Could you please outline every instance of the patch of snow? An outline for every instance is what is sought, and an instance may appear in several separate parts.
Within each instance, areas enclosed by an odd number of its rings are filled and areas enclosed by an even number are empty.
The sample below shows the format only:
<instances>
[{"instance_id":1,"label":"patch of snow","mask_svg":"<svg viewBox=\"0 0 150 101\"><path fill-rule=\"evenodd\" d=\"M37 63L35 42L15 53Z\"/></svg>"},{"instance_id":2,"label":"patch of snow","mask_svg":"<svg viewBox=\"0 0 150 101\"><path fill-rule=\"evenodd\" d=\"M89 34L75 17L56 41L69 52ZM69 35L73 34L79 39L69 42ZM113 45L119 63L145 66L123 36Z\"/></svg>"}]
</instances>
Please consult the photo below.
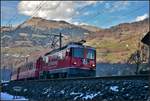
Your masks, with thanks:
<instances>
[{"instance_id":1,"label":"patch of snow","mask_svg":"<svg viewBox=\"0 0 150 101\"><path fill-rule=\"evenodd\" d=\"M7 86L9 82L10 81L7 81L1 80L1 83L4 83L3 86Z\"/></svg>"},{"instance_id":2,"label":"patch of snow","mask_svg":"<svg viewBox=\"0 0 150 101\"><path fill-rule=\"evenodd\" d=\"M83 93L79 93L71 92L70 95L78 95Z\"/></svg>"},{"instance_id":3,"label":"patch of snow","mask_svg":"<svg viewBox=\"0 0 150 101\"><path fill-rule=\"evenodd\" d=\"M0 100L10 100L10 101L16 101L17 99L19 101L25 100L28 101L29 100L21 96L15 96L15 97L14 96L6 93L3 93L1 92L1 97ZM15 97L16 97L16 98ZM15 99L14 98L15 98Z\"/></svg>"},{"instance_id":4,"label":"patch of snow","mask_svg":"<svg viewBox=\"0 0 150 101\"><path fill-rule=\"evenodd\" d=\"M120 89L123 91L126 89L124 88Z\"/></svg>"},{"instance_id":5,"label":"patch of snow","mask_svg":"<svg viewBox=\"0 0 150 101\"><path fill-rule=\"evenodd\" d=\"M46 96L49 97L51 95L49 94Z\"/></svg>"},{"instance_id":6,"label":"patch of snow","mask_svg":"<svg viewBox=\"0 0 150 101\"><path fill-rule=\"evenodd\" d=\"M89 94L81 98L84 100L85 99L86 100L91 99L91 100L98 95L102 93L100 92L98 92L94 94Z\"/></svg>"},{"instance_id":7,"label":"patch of snow","mask_svg":"<svg viewBox=\"0 0 150 101\"><path fill-rule=\"evenodd\" d=\"M24 89L24 92L28 91L26 90L28 89Z\"/></svg>"},{"instance_id":8,"label":"patch of snow","mask_svg":"<svg viewBox=\"0 0 150 101\"><path fill-rule=\"evenodd\" d=\"M129 94L128 93L124 95L126 95L128 98Z\"/></svg>"},{"instance_id":9,"label":"patch of snow","mask_svg":"<svg viewBox=\"0 0 150 101\"><path fill-rule=\"evenodd\" d=\"M22 89L22 87L18 86L14 86L13 89L15 91L20 92Z\"/></svg>"},{"instance_id":10,"label":"patch of snow","mask_svg":"<svg viewBox=\"0 0 150 101\"><path fill-rule=\"evenodd\" d=\"M63 94L65 93L64 90L59 91Z\"/></svg>"},{"instance_id":11,"label":"patch of snow","mask_svg":"<svg viewBox=\"0 0 150 101\"><path fill-rule=\"evenodd\" d=\"M75 97L74 100L78 100L76 99L79 98L83 96L83 93L80 93L80 95Z\"/></svg>"},{"instance_id":12,"label":"patch of snow","mask_svg":"<svg viewBox=\"0 0 150 101\"><path fill-rule=\"evenodd\" d=\"M111 86L110 89L115 92L116 92L120 91L118 90L118 86Z\"/></svg>"},{"instance_id":13,"label":"patch of snow","mask_svg":"<svg viewBox=\"0 0 150 101\"><path fill-rule=\"evenodd\" d=\"M84 89L88 88L86 87L85 85Z\"/></svg>"},{"instance_id":14,"label":"patch of snow","mask_svg":"<svg viewBox=\"0 0 150 101\"><path fill-rule=\"evenodd\" d=\"M2 86L7 86L8 84L7 83Z\"/></svg>"},{"instance_id":15,"label":"patch of snow","mask_svg":"<svg viewBox=\"0 0 150 101\"><path fill-rule=\"evenodd\" d=\"M144 86L144 88L148 88L150 86Z\"/></svg>"},{"instance_id":16,"label":"patch of snow","mask_svg":"<svg viewBox=\"0 0 150 101\"><path fill-rule=\"evenodd\" d=\"M46 88L42 89L46 91L41 94L48 94L46 93L50 92L51 88L46 89L48 88L44 89Z\"/></svg>"},{"instance_id":17,"label":"patch of snow","mask_svg":"<svg viewBox=\"0 0 150 101\"><path fill-rule=\"evenodd\" d=\"M1 83L7 83L11 81L9 81L1 80Z\"/></svg>"},{"instance_id":18,"label":"patch of snow","mask_svg":"<svg viewBox=\"0 0 150 101\"><path fill-rule=\"evenodd\" d=\"M78 93L74 92L71 92L70 95L75 95L74 100L78 100L76 99L79 98L83 96L83 93L77 92Z\"/></svg>"}]
</instances>

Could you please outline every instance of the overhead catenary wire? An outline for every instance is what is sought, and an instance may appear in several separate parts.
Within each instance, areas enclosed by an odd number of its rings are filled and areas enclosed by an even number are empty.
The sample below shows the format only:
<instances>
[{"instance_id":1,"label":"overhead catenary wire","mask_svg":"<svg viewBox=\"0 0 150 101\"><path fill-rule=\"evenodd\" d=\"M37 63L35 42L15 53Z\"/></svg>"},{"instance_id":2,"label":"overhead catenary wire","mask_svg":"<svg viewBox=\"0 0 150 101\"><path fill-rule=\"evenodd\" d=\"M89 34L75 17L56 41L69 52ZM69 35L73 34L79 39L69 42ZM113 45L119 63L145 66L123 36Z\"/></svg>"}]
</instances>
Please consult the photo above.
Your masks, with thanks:
<instances>
[{"instance_id":1,"label":"overhead catenary wire","mask_svg":"<svg viewBox=\"0 0 150 101\"><path fill-rule=\"evenodd\" d=\"M91 17L83 19L83 21L85 21L89 22L91 20L95 19L97 16L104 15L104 14L106 11L107 10L102 10L100 11L99 11L95 13L94 12L94 16L93 14L91 19ZM27 20L33 17L36 16L37 13L42 7L46 2L42 4L43 0L36 8L32 14L32 16L25 21L23 24L25 23L27 21L29 21ZM127 14L123 14L122 16L129 15L129 14L133 14L133 12L135 12L142 8L144 8L142 7L144 6L140 7L136 9L131 12L130 12ZM87 7L82 7L79 9L79 13L80 12L90 6L85 6ZM114 20L108 19L108 23L112 22ZM20 25L18 25L16 29L18 29L22 24Z\"/></svg>"},{"instance_id":2,"label":"overhead catenary wire","mask_svg":"<svg viewBox=\"0 0 150 101\"><path fill-rule=\"evenodd\" d=\"M35 9L32 14L32 17L36 15L37 13L42 7L46 2L45 3L41 3L44 1L41 1L40 3ZM15 15L8 21L7 26L9 23L9 26L11 22L16 20L18 18L17 14ZM13 32L17 30L20 26L19 24L13 31ZM25 22L30 19L29 17L28 20L27 18ZM21 23L21 25L22 25L22 24ZM11 31L11 30L10 29L10 31Z\"/></svg>"},{"instance_id":3,"label":"overhead catenary wire","mask_svg":"<svg viewBox=\"0 0 150 101\"><path fill-rule=\"evenodd\" d=\"M19 25L16 29L20 27L21 25L25 23L30 19L36 16L36 15L42 7L42 6L46 5L44 4L48 2L46 1L47 2L42 1L41 2L36 8L32 14L31 13L32 16L26 19L25 22L23 22L20 26ZM43 4L41 3L44 2Z\"/></svg>"},{"instance_id":4,"label":"overhead catenary wire","mask_svg":"<svg viewBox=\"0 0 150 101\"><path fill-rule=\"evenodd\" d=\"M13 17L9 20L8 21L6 24L6 26L10 26L12 21L14 21L17 17L17 12L14 16L13 14Z\"/></svg>"},{"instance_id":5,"label":"overhead catenary wire","mask_svg":"<svg viewBox=\"0 0 150 101\"><path fill-rule=\"evenodd\" d=\"M44 6L47 1L46 2L42 1L40 3L35 9L31 15L32 15L32 16L26 19L25 22L24 22L16 27L14 31L18 29L19 28L21 28L19 27L33 17L36 16L36 15L38 12L42 7L43 6ZM15 21L14 19L13 21ZM43 2L44 2L44 3L43 4Z\"/></svg>"},{"instance_id":6,"label":"overhead catenary wire","mask_svg":"<svg viewBox=\"0 0 150 101\"><path fill-rule=\"evenodd\" d=\"M14 15L10 18L6 24L6 26L12 25L12 22L16 22L14 21L17 20L18 16L17 17L17 13L16 11L15 15ZM34 13L41 4L43 1L41 2L40 3L35 9L32 14L33 16Z\"/></svg>"},{"instance_id":7,"label":"overhead catenary wire","mask_svg":"<svg viewBox=\"0 0 150 101\"><path fill-rule=\"evenodd\" d=\"M37 14L38 10L40 10L44 4L45 3L41 4L43 3L41 2L45 2L43 1L42 0L38 6L37 6L32 15L31 18L35 16ZM102 14L103 13L105 13L105 10L100 10L102 11L99 11L95 13L94 12L94 16L92 13L93 18L92 16L92 20L93 19ZM90 6L87 6L85 7L78 8L80 9L78 11L80 12ZM15 14L12 18L11 20L10 18L10 22L9 20L7 24L8 24L15 18ZM85 18L84 21L90 21L91 17L87 18L89 19ZM138 7L137 11L139 9ZM15 21L15 20L14 19L14 21Z\"/></svg>"}]
</instances>

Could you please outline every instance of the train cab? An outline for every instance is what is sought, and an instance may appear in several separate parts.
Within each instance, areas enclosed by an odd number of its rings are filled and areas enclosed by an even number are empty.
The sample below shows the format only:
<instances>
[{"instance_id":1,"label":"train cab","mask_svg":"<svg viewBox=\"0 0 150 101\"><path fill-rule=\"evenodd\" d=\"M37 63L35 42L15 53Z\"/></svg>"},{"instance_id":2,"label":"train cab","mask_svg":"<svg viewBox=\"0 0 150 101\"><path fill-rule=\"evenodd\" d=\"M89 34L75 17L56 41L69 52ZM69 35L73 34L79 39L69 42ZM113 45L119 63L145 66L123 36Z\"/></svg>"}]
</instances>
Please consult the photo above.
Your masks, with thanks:
<instances>
[{"instance_id":1,"label":"train cab","mask_svg":"<svg viewBox=\"0 0 150 101\"><path fill-rule=\"evenodd\" d=\"M49 75L67 75L67 77L72 77L76 76L80 77L85 76L95 76L96 60L96 52L95 48L88 46L86 46L80 43L74 42L72 42L68 44L60 49L56 49L52 51L47 53L43 56L43 60L40 64L42 63L42 68L40 72L40 75L48 74ZM47 76L50 77L52 76Z\"/></svg>"}]
</instances>

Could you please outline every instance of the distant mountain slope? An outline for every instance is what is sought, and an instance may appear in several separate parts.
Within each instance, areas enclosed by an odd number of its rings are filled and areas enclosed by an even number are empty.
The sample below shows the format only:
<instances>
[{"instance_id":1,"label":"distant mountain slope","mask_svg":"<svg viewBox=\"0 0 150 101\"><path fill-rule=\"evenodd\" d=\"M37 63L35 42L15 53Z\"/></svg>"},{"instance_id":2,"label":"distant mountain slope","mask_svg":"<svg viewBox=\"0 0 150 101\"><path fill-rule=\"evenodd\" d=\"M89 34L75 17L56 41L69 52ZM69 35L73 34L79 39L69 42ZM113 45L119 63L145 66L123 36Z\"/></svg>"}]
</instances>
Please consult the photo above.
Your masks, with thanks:
<instances>
[{"instance_id":1,"label":"distant mountain slope","mask_svg":"<svg viewBox=\"0 0 150 101\"><path fill-rule=\"evenodd\" d=\"M145 20L137 22L130 23L126 23L120 24L116 26L114 26L108 29L104 29L100 31L95 33L96 34L90 34L88 37L88 39L87 44L93 46L97 48L97 57L98 57L97 61L102 62L110 62L114 63L119 62L123 62L123 63L127 61L131 54L135 52L139 47L139 44L142 38L149 30L149 19L145 19Z\"/></svg>"},{"instance_id":2,"label":"distant mountain slope","mask_svg":"<svg viewBox=\"0 0 150 101\"><path fill-rule=\"evenodd\" d=\"M102 30L102 29L95 26L87 25L78 25L82 28L93 32L97 32Z\"/></svg>"},{"instance_id":3,"label":"distant mountain slope","mask_svg":"<svg viewBox=\"0 0 150 101\"><path fill-rule=\"evenodd\" d=\"M20 28L27 28L29 27L33 29L31 30L37 30L37 33L35 34L47 34L56 33L60 33L60 32L66 35L71 35L76 36L80 35L78 36L84 35L84 33L92 33L92 32L86 29L84 29L80 27L69 23L64 21L58 21L50 20L46 20L41 18L33 17L33 18L29 20L24 22L24 23L20 25Z\"/></svg>"},{"instance_id":4,"label":"distant mountain slope","mask_svg":"<svg viewBox=\"0 0 150 101\"><path fill-rule=\"evenodd\" d=\"M9 32L8 31L9 28L8 27L6 32L6 28L4 29L4 27L0 29L3 29L2 32L2 37L8 35L10 40L14 42L14 46L16 42L14 41L19 41L17 40L21 38L19 37L24 37L25 40L29 40L32 46L33 45L46 45L48 42L49 41L48 36L52 34L59 34L60 32L67 36L73 37L74 38L79 37L83 37L85 33L86 35L87 33L89 34L93 33L92 31L85 29L79 26L74 25L64 21L59 21L47 20L40 18L35 17L31 19L30 19L19 25L18 29L15 30L15 28ZM2 38L3 46L8 46L8 44L5 44L5 40L4 43ZM24 36L20 35L23 33L27 35ZM44 42L43 40L44 38Z\"/></svg>"},{"instance_id":5,"label":"distant mountain slope","mask_svg":"<svg viewBox=\"0 0 150 101\"><path fill-rule=\"evenodd\" d=\"M84 26L78 25L74 25L64 21L57 21L47 20L39 18L33 18L21 24L17 30L14 28L5 27L1 27L2 53L1 57L2 61L2 65L8 65L12 64L15 65L21 62L21 61L25 61L25 57L30 54L36 52L43 52L44 49L47 49L52 50L47 46L49 46L51 41L53 41L49 39L49 35L54 34L63 33L65 37L63 39L63 43L66 43L72 40L76 41L82 39L80 38L84 38L88 41L87 42L86 44L94 47L97 49L97 62L108 62L113 63L122 62L122 63L126 62L130 55L138 49L138 45L141 39L144 35L144 33L148 32L149 30L149 19L146 19L142 21L129 23L125 23L117 25L107 29L103 29L88 25Z\"/></svg>"},{"instance_id":6,"label":"distant mountain slope","mask_svg":"<svg viewBox=\"0 0 150 101\"><path fill-rule=\"evenodd\" d=\"M149 20L148 18L142 21L129 23L123 23L116 26L110 27L112 28L104 29L99 31L94 34L90 35L92 36L88 35L92 38L97 37L109 36L107 37L119 37L123 35L130 35L137 34L135 35L147 32L149 29Z\"/></svg>"}]
</instances>

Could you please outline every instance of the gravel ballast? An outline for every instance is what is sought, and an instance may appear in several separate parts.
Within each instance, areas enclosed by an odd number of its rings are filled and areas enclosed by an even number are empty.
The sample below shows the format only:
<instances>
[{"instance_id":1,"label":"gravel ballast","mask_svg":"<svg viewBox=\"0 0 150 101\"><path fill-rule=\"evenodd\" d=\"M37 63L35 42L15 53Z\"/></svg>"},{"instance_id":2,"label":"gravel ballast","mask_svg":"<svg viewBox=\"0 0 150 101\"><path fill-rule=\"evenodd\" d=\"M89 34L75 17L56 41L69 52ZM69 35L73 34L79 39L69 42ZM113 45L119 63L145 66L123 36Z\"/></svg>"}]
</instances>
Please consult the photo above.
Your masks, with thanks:
<instances>
[{"instance_id":1,"label":"gravel ballast","mask_svg":"<svg viewBox=\"0 0 150 101\"><path fill-rule=\"evenodd\" d=\"M35 100L38 101L46 100L47 101L150 101L150 91L149 80L140 79L136 80L106 80L92 79L90 80L59 80L39 82L26 81L22 82L11 82L8 84L3 85L3 92L6 92L12 95L23 96L29 99Z\"/></svg>"}]
</instances>

